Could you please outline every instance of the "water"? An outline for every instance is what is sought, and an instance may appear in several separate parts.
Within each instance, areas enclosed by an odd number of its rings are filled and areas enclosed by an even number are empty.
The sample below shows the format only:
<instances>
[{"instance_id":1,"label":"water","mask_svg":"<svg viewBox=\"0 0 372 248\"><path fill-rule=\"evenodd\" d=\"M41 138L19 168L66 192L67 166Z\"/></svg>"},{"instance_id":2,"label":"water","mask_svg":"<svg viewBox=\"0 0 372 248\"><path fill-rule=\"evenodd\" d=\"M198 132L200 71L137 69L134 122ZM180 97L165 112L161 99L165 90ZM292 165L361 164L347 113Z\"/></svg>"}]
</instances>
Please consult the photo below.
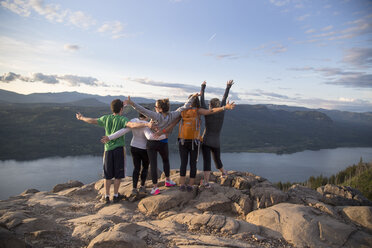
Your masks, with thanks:
<instances>
[{"instance_id":1,"label":"water","mask_svg":"<svg viewBox=\"0 0 372 248\"><path fill-rule=\"evenodd\" d=\"M316 151L305 151L292 154L279 155L266 153L225 153L221 156L225 169L230 170L247 171L266 178L272 182L282 181L299 182L305 181L309 176L329 176L336 173L353 164L357 164L362 156L364 162L368 162L372 161L372 148L338 148L336 149L327 149ZM31 161L25 161L21 162L12 160L4 161L0 161L0 199L5 199L10 196L19 194L26 189L35 188L41 191L52 189L54 185L72 180L79 180L85 184L90 183L102 178L102 157L94 156L77 156L79 157L52 158L48 158ZM180 163L179 154L170 154L171 169L179 168ZM131 175L133 166L131 156L127 157L127 175ZM199 156L198 170L202 170L202 156ZM158 166L162 171L162 164L159 160ZM215 170L213 164L211 170Z\"/></svg>"}]
</instances>

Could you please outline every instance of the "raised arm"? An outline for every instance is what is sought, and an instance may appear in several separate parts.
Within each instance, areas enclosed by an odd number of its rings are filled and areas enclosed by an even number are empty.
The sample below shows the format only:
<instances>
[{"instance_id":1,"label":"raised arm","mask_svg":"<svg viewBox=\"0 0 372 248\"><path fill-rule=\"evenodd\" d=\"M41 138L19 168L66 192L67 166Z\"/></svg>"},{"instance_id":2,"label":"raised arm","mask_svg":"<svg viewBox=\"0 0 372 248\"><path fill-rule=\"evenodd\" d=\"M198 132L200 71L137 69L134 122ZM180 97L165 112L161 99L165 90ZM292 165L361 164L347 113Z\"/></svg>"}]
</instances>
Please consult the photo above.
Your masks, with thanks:
<instances>
[{"instance_id":1,"label":"raised arm","mask_svg":"<svg viewBox=\"0 0 372 248\"><path fill-rule=\"evenodd\" d=\"M77 114L76 112L76 117L77 119L85 122L91 124L98 124L98 118L91 118L83 116L79 111Z\"/></svg>"},{"instance_id":2,"label":"raised arm","mask_svg":"<svg viewBox=\"0 0 372 248\"><path fill-rule=\"evenodd\" d=\"M205 109L208 109L205 103L205 99L204 96L206 85L206 81L204 81L201 85L201 92L200 90L201 99L200 97L201 103L201 107Z\"/></svg>"},{"instance_id":3,"label":"raised arm","mask_svg":"<svg viewBox=\"0 0 372 248\"><path fill-rule=\"evenodd\" d=\"M192 103L195 97L196 97L200 94L198 93L194 93L185 103L184 105L175 110L175 112L181 112L190 108L191 108Z\"/></svg>"},{"instance_id":4,"label":"raised arm","mask_svg":"<svg viewBox=\"0 0 372 248\"><path fill-rule=\"evenodd\" d=\"M235 104L234 102L230 103L229 104L229 100L225 106L211 109L207 109L199 108L198 110L198 114L203 115L208 115L215 114L221 112L225 110L231 110L235 108Z\"/></svg>"},{"instance_id":5,"label":"raised arm","mask_svg":"<svg viewBox=\"0 0 372 248\"><path fill-rule=\"evenodd\" d=\"M229 93L229 91L231 87L234 83L233 80L229 80L228 82L227 80L227 83L224 95L221 102L221 106L225 106L226 105L226 101Z\"/></svg>"},{"instance_id":6,"label":"raised arm","mask_svg":"<svg viewBox=\"0 0 372 248\"><path fill-rule=\"evenodd\" d=\"M157 121L161 118L161 114L157 113L154 111L149 110L140 105L136 103L131 100L130 96L128 96L128 99L124 101L124 104L126 104L130 105L138 112L152 119Z\"/></svg>"}]
</instances>

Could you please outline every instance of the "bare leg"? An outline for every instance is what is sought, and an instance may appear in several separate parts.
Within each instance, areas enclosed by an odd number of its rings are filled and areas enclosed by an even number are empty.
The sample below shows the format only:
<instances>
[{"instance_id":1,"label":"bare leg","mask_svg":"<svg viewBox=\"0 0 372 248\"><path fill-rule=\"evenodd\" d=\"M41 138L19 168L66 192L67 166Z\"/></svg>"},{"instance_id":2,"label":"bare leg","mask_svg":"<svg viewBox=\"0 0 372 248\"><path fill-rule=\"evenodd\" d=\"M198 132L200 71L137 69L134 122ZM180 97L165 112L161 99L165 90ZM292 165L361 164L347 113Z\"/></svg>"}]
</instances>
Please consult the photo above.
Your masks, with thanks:
<instances>
[{"instance_id":1,"label":"bare leg","mask_svg":"<svg viewBox=\"0 0 372 248\"><path fill-rule=\"evenodd\" d=\"M185 176L180 176L180 186L183 185L185 185Z\"/></svg>"},{"instance_id":2,"label":"bare leg","mask_svg":"<svg viewBox=\"0 0 372 248\"><path fill-rule=\"evenodd\" d=\"M119 187L121 182L121 179L115 179L114 182L114 194L118 194Z\"/></svg>"},{"instance_id":3,"label":"bare leg","mask_svg":"<svg viewBox=\"0 0 372 248\"><path fill-rule=\"evenodd\" d=\"M204 183L208 183L209 181L210 175L210 171L204 171Z\"/></svg>"},{"instance_id":4,"label":"bare leg","mask_svg":"<svg viewBox=\"0 0 372 248\"><path fill-rule=\"evenodd\" d=\"M195 183L195 178L190 178L189 183L190 186L193 186Z\"/></svg>"},{"instance_id":5,"label":"bare leg","mask_svg":"<svg viewBox=\"0 0 372 248\"><path fill-rule=\"evenodd\" d=\"M109 197L110 193L111 181L111 179L104 179L104 184L106 195L108 195Z\"/></svg>"}]
</instances>

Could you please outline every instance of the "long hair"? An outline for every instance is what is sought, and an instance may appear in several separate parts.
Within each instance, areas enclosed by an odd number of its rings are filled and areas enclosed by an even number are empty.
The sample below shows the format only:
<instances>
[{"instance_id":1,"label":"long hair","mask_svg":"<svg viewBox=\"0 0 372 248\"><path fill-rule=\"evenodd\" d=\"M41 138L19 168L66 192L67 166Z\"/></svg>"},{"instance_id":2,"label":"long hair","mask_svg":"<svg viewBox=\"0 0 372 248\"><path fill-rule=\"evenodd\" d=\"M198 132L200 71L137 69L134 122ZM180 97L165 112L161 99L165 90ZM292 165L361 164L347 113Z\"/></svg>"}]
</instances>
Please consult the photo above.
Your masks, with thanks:
<instances>
[{"instance_id":1,"label":"long hair","mask_svg":"<svg viewBox=\"0 0 372 248\"><path fill-rule=\"evenodd\" d=\"M193 108L200 108L201 104L200 105L200 101L198 97L195 97L191 105ZM189 97L189 100L192 96L191 94Z\"/></svg>"}]
</instances>

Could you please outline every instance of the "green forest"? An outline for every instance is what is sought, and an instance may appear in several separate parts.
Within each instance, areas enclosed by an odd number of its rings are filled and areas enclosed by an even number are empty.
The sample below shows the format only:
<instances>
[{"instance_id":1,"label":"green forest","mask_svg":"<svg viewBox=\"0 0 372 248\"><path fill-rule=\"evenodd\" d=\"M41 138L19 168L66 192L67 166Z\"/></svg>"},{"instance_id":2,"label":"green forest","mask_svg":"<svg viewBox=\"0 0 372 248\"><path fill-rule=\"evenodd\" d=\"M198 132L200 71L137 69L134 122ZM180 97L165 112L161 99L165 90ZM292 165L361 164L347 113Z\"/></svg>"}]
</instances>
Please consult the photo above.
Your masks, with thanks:
<instances>
[{"instance_id":1,"label":"green forest","mask_svg":"<svg viewBox=\"0 0 372 248\"><path fill-rule=\"evenodd\" d=\"M358 164L354 164L339 172L335 175L331 175L330 177L325 177L321 175L316 177L312 176L306 181L301 183L293 183L287 182L285 183L279 182L275 184L279 189L286 191L294 184L300 184L309 188L316 189L321 186L328 184L333 184L341 186L349 186L353 188L357 189L367 198L372 201L372 162L368 163L363 162L363 159L361 158Z\"/></svg>"},{"instance_id":2,"label":"green forest","mask_svg":"<svg viewBox=\"0 0 372 248\"><path fill-rule=\"evenodd\" d=\"M226 112L224 124L221 135L221 148L223 152L252 152L291 153L306 150L316 150L325 148L346 147L372 147L372 122L346 122L333 120L325 114L317 111L290 111L270 109L262 105L238 105L234 110ZM100 142L100 138L105 134L103 128L79 121L75 118L75 112L80 112L89 117L99 117L105 114L110 114L109 105L103 104L99 106L76 106L69 104L21 104L1 103L0 108L0 143L1 147L0 160L29 160L47 157L60 156L60 157L82 155L101 155L103 151L103 146ZM177 142L177 127L169 138L169 149L174 152L178 151ZM138 113L130 107L126 107L124 113L129 119L137 117ZM126 137L126 144L129 145L131 138L131 132ZM143 104L151 109L153 109L153 104ZM180 105L172 105L173 110Z\"/></svg>"}]
</instances>

